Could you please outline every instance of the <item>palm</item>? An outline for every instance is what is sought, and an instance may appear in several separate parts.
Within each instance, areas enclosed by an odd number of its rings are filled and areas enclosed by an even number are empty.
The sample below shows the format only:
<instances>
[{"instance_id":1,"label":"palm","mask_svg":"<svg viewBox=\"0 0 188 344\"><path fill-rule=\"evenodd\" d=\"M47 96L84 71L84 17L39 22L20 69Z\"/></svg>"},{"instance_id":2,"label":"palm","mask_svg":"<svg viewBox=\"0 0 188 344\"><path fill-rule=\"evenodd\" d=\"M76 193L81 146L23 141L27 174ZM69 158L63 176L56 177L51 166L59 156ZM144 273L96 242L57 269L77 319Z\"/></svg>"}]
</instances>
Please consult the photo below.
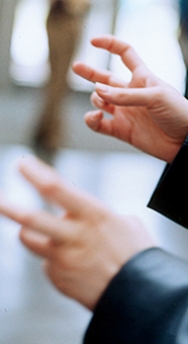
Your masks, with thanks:
<instances>
[{"instance_id":1,"label":"palm","mask_svg":"<svg viewBox=\"0 0 188 344\"><path fill-rule=\"evenodd\" d=\"M150 147L154 148L156 140L160 139L161 140L171 141L179 143L186 134L185 128L183 125L183 117L177 117L177 113L181 113L179 108L176 113L173 109L177 107L176 102L177 98L181 98L181 103L187 102L178 93L176 90L151 74L150 76L142 75L139 70L134 73L131 81L128 86L130 88L136 88L141 87L145 88L150 87L156 88L159 87L163 87L163 94L166 89L166 96L168 95L171 101L174 99L174 103L172 109L161 99L153 102L147 106L122 106L114 105L113 112L113 118L111 121L111 135L121 140L125 141L146 152L150 152Z\"/></svg>"},{"instance_id":2,"label":"palm","mask_svg":"<svg viewBox=\"0 0 188 344\"><path fill-rule=\"evenodd\" d=\"M110 123L111 129L109 132L110 135L115 137L132 145L146 152L147 153L151 153L150 147L154 148L155 143L158 137L165 136L163 131L157 126L155 122L151 117L147 108L143 107L132 107L134 106L129 107L115 106L114 109L114 116Z\"/></svg>"}]
</instances>

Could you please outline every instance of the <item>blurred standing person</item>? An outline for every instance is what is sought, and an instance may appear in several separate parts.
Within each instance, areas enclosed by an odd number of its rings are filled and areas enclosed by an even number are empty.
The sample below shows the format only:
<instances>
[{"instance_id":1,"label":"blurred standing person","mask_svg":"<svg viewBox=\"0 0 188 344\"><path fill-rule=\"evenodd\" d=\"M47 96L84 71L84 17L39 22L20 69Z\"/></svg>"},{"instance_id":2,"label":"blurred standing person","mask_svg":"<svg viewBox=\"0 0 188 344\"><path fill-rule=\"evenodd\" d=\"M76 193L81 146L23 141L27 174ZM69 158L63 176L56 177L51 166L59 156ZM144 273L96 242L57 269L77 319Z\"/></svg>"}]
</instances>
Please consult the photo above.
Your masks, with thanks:
<instances>
[{"instance_id":1,"label":"blurred standing person","mask_svg":"<svg viewBox=\"0 0 188 344\"><path fill-rule=\"evenodd\" d=\"M35 152L49 162L53 157L61 145L62 139L63 114L60 107L62 99L66 96L68 89L66 79L70 63L81 35L82 30L83 18L89 8L90 0L50 0L50 8L47 20L47 29L49 49L49 58L51 73L49 81L46 87L45 102L34 137L34 146Z\"/></svg>"},{"instance_id":2,"label":"blurred standing person","mask_svg":"<svg viewBox=\"0 0 188 344\"><path fill-rule=\"evenodd\" d=\"M179 0L179 4L180 20L180 32L179 41L185 64L186 68L186 80L185 93L185 97L188 98L188 1L186 0Z\"/></svg>"}]
</instances>

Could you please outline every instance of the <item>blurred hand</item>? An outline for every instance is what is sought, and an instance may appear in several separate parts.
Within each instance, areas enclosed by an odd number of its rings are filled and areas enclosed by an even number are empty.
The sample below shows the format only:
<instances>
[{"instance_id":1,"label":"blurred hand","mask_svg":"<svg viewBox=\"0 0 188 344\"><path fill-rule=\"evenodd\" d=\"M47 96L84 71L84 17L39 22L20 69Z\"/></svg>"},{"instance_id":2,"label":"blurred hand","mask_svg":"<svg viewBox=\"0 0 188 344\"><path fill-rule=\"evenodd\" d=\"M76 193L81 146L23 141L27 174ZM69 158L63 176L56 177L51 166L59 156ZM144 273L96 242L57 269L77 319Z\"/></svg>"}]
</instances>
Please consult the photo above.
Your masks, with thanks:
<instances>
[{"instance_id":1,"label":"blurred hand","mask_svg":"<svg viewBox=\"0 0 188 344\"><path fill-rule=\"evenodd\" d=\"M117 39L111 35L107 35L101 37L92 39L91 43L96 47L104 49L112 53L120 56L124 64L131 71L132 75L131 81L127 83L123 80L119 80L108 71L102 71L92 68L85 64L80 62L74 63L73 68L74 72L86 79L96 83L95 90L91 97L92 104L99 109L92 111L85 115L85 120L87 124L92 130L118 138L140 149L145 152L168 162L172 162L184 140L188 132L188 101L172 87L155 76L147 67L131 46ZM103 110L113 116L111 119L104 118Z\"/></svg>"},{"instance_id":2,"label":"blurred hand","mask_svg":"<svg viewBox=\"0 0 188 344\"><path fill-rule=\"evenodd\" d=\"M38 191L43 197L59 206L62 210L62 215L60 216L43 211L38 212L25 210L12 204L1 196L0 199L0 212L6 216L16 221L22 225L20 237L25 246L38 255L45 259L45 270L48 276L53 283L61 292L78 301L90 309L94 308L102 294L111 280L125 263L137 253L154 245L150 237L139 220L134 217L123 217L116 215L109 210L96 199L73 186L66 183L53 169L37 159L31 157L25 159L20 164L20 170L22 174Z\"/></svg>"}]
</instances>

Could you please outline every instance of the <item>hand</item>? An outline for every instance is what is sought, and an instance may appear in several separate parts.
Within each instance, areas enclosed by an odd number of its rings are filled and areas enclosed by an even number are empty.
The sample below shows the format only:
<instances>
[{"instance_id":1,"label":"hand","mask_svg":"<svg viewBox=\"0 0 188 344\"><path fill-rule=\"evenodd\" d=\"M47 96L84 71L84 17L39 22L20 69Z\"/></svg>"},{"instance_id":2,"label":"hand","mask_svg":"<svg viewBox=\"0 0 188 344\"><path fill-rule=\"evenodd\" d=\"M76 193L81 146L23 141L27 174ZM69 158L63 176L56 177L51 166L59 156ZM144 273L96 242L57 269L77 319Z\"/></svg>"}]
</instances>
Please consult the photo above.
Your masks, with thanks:
<instances>
[{"instance_id":1,"label":"hand","mask_svg":"<svg viewBox=\"0 0 188 344\"><path fill-rule=\"evenodd\" d=\"M92 39L91 43L96 47L104 49L112 53L120 56L124 64L131 71L132 75L131 81L127 83L123 80L119 80L108 71L100 71L80 62L74 63L73 68L74 72L84 78L96 83L95 90L91 97L92 104L100 110L92 111L86 114L85 119L88 126L95 131L116 137L140 149L145 152L168 162L172 162L183 142L188 132L188 101L172 87L155 76L147 67L131 46L117 39L111 35L107 35L101 37ZM104 118L103 110L113 116L111 119Z\"/></svg>"},{"instance_id":2,"label":"hand","mask_svg":"<svg viewBox=\"0 0 188 344\"><path fill-rule=\"evenodd\" d=\"M143 250L153 246L153 242L147 232L143 227L139 220L134 217L125 217L117 216L93 197L64 182L60 177L53 169L42 162L34 158L26 158L20 165L20 170L22 174L38 191L43 197L59 206L63 212L62 217L57 215L42 211L38 212L25 210L11 204L1 196L0 201L0 212L5 215L21 224L22 228L20 233L20 237L25 246L32 251L45 259L45 270L50 279L53 283L61 292L78 301L90 309L94 309L100 297L112 279L126 262L134 255Z\"/></svg>"}]
</instances>

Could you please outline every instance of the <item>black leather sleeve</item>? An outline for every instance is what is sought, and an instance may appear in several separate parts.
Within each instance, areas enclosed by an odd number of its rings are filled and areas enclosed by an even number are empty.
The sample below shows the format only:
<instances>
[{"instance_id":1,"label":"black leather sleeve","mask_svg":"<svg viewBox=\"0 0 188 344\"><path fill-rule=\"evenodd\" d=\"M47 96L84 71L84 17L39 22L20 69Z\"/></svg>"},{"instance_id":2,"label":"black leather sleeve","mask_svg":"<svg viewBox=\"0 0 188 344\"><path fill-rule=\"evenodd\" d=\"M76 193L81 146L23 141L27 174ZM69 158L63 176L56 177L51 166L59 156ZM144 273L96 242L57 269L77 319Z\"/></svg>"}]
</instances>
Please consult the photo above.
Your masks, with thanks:
<instances>
[{"instance_id":1,"label":"black leather sleeve","mask_svg":"<svg viewBox=\"0 0 188 344\"><path fill-rule=\"evenodd\" d=\"M183 145L172 163L167 165L149 202L147 206L159 212L174 221L188 229L188 204L187 200L188 194L188 135Z\"/></svg>"},{"instance_id":2,"label":"black leather sleeve","mask_svg":"<svg viewBox=\"0 0 188 344\"><path fill-rule=\"evenodd\" d=\"M153 248L142 252L129 261L120 271L110 284L101 299L96 308L92 319L85 335L84 344L184 344L188 344L188 264L182 260L172 256L162 250L157 248Z\"/></svg>"}]
</instances>

